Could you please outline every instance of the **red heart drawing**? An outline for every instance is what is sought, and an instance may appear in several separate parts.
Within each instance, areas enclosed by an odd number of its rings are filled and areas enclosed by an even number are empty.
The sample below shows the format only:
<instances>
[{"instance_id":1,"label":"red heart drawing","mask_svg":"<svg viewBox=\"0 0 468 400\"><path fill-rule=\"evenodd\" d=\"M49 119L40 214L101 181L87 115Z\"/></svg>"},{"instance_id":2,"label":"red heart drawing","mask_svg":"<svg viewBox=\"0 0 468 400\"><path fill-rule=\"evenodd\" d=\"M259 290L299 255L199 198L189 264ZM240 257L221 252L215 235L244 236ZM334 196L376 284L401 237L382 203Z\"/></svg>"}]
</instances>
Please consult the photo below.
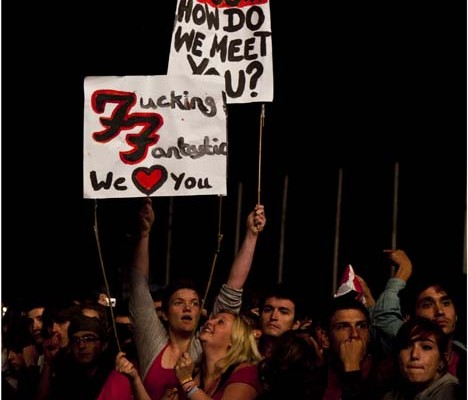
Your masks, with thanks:
<instances>
[{"instance_id":1,"label":"red heart drawing","mask_svg":"<svg viewBox=\"0 0 468 400\"><path fill-rule=\"evenodd\" d=\"M141 191L147 195L149 195L155 191L162 186L167 179L168 172L163 166L159 165L155 165L149 168L143 167L136 168L132 174L132 180L136 187Z\"/></svg>"}]
</instances>

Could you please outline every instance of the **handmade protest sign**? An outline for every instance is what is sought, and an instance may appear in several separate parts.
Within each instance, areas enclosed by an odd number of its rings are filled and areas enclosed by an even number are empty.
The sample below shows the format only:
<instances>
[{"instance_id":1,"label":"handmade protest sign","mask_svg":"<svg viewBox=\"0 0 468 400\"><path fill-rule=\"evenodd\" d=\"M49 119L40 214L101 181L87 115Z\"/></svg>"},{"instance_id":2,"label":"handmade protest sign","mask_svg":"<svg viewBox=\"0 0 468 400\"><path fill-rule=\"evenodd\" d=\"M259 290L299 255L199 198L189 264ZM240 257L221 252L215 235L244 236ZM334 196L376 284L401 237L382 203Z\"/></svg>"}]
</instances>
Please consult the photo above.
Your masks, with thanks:
<instances>
[{"instance_id":1,"label":"handmade protest sign","mask_svg":"<svg viewBox=\"0 0 468 400\"><path fill-rule=\"evenodd\" d=\"M226 111L223 78L215 76L117 76L86 77L84 83L85 100L84 105L84 198L107 198L155 196L226 195L227 140L226 129Z\"/></svg>"},{"instance_id":2,"label":"handmade protest sign","mask_svg":"<svg viewBox=\"0 0 468 400\"><path fill-rule=\"evenodd\" d=\"M268 0L178 0L167 74L207 75L218 75L224 77L227 103L269 102L273 101L273 72L270 9Z\"/></svg>"}]
</instances>

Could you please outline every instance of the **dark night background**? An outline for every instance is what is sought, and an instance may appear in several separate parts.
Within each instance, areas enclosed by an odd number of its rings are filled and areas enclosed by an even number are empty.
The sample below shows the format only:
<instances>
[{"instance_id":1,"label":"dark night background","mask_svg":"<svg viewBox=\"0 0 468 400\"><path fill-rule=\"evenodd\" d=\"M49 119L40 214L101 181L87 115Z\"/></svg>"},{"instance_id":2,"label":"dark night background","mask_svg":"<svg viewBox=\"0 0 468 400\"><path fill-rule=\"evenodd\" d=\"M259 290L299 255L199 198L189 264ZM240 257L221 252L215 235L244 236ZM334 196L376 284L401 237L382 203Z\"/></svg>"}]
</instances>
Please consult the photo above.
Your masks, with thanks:
<instances>
[{"instance_id":1,"label":"dark night background","mask_svg":"<svg viewBox=\"0 0 468 400\"><path fill-rule=\"evenodd\" d=\"M465 248L467 160L466 155L466 2L409 4L405 2L307 4L307 9L277 0L271 1L275 101L265 104L266 116L263 134L261 196L269 220L259 242L247 289L253 289L277 280L284 183L287 176L288 188L285 227L283 280L296 286L311 305L331 294L339 168L343 171L342 202L338 273L350 262L378 296L390 272L381 251L391 247L394 165L400 165L397 246L405 250L414 262L415 276L433 271L450 277L462 298L466 300ZM82 198L83 78L89 75L166 75L176 1L134 1L123 4L107 1L59 3L15 2L2 9L2 301L6 304L39 295L77 296L97 290L104 283L93 229L95 202ZM257 180L260 103L228 105L228 195L222 199L222 240L213 283L215 289L225 278L234 253L239 183L242 183L241 238L246 215L257 202ZM206 285L217 246L219 197L214 196L174 197L170 277L188 274ZM140 199L97 200L97 217L104 264L112 292L118 297L124 289L122 272L128 264L132 242L131 237ZM170 198L153 198L157 219L153 234L152 261L152 283L164 285Z\"/></svg>"}]
</instances>

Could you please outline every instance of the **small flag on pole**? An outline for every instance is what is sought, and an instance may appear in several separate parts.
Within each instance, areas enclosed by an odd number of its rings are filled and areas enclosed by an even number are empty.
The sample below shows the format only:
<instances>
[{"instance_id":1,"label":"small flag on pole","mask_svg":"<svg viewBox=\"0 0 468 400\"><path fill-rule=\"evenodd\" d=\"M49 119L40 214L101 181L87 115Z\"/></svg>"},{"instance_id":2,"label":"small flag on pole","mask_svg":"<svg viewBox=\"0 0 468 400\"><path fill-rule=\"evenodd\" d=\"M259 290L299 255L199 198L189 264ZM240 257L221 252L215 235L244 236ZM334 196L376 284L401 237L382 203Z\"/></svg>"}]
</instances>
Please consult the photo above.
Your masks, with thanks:
<instances>
[{"instance_id":1,"label":"small flag on pole","mask_svg":"<svg viewBox=\"0 0 468 400\"><path fill-rule=\"evenodd\" d=\"M338 297L350 294L355 294L355 299L365 304L366 300L364 295L362 286L359 281L355 274L352 266L348 265L343 273L340 283L339 287L334 295L335 298Z\"/></svg>"}]
</instances>

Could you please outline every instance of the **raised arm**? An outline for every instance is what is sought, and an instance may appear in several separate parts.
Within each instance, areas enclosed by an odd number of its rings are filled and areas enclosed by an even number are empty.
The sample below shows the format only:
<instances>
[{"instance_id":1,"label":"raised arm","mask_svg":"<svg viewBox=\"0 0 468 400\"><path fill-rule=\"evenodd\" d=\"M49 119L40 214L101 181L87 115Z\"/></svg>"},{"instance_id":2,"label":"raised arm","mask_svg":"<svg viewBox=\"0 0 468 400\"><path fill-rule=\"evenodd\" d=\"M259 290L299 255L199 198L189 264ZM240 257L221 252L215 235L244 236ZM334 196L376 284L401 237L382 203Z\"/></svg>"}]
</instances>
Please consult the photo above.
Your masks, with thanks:
<instances>
[{"instance_id":1,"label":"raised arm","mask_svg":"<svg viewBox=\"0 0 468 400\"><path fill-rule=\"evenodd\" d=\"M130 285L129 308L130 314L134 324L134 337L138 353L139 368L141 375L144 379L154 359L169 340L167 332L164 326L155 312L148 281L149 275L149 245L150 233L155 217L151 199L148 197L143 199L139 214L139 231L130 273Z\"/></svg>"},{"instance_id":2,"label":"raised arm","mask_svg":"<svg viewBox=\"0 0 468 400\"><path fill-rule=\"evenodd\" d=\"M250 271L259 234L264 228L266 221L263 205L256 205L255 209L248 215L246 233L240 249L235 258L231 267L229 276L226 285L234 289L242 289Z\"/></svg>"},{"instance_id":3,"label":"raised arm","mask_svg":"<svg viewBox=\"0 0 468 400\"><path fill-rule=\"evenodd\" d=\"M387 339L393 340L404 320L401 308L399 293L405 286L412 273L412 262L403 250L383 250L397 267L395 275L388 280L385 288L378 298L371 312L371 317L374 328L384 333Z\"/></svg>"},{"instance_id":4,"label":"raised arm","mask_svg":"<svg viewBox=\"0 0 468 400\"><path fill-rule=\"evenodd\" d=\"M139 229L132 267L134 272L137 272L148 279L149 277L149 241L151 229L154 222L155 217L151 198L148 197L144 198L142 206L139 213Z\"/></svg>"},{"instance_id":5,"label":"raised arm","mask_svg":"<svg viewBox=\"0 0 468 400\"><path fill-rule=\"evenodd\" d=\"M266 224L266 219L263 205L256 205L253 211L248 215L246 233L240 249L235 258L231 267L227 282L222 287L216 299L213 308L213 312L215 313L222 309L229 309L235 312L239 312L241 306L243 286L249 274L252 264L259 233L263 230Z\"/></svg>"}]
</instances>

